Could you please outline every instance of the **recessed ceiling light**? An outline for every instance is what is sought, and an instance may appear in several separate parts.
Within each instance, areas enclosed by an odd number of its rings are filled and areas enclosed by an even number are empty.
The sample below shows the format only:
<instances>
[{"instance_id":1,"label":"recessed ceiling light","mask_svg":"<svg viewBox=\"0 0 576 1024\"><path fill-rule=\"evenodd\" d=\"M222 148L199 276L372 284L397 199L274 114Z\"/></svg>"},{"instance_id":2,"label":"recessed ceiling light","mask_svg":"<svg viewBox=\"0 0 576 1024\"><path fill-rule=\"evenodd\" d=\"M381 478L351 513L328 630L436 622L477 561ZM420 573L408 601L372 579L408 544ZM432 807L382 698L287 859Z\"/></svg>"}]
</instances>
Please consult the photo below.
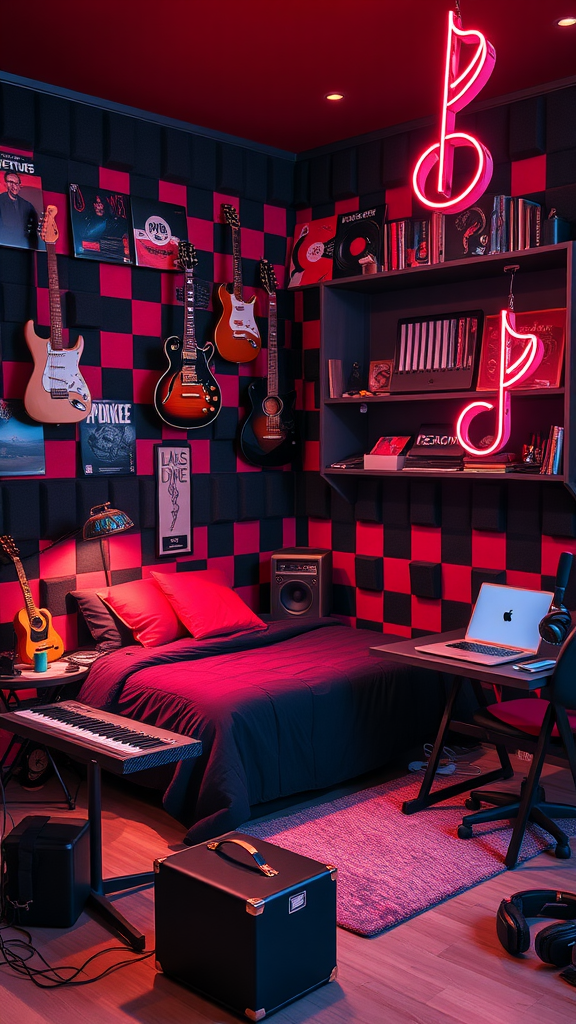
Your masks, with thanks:
<instances>
[{"instance_id":1,"label":"recessed ceiling light","mask_svg":"<svg viewBox=\"0 0 576 1024\"><path fill-rule=\"evenodd\" d=\"M558 20L556 23L559 27L570 27L576 25L576 17L566 17Z\"/></svg>"},{"instance_id":2,"label":"recessed ceiling light","mask_svg":"<svg viewBox=\"0 0 576 1024\"><path fill-rule=\"evenodd\" d=\"M325 99L332 101L336 101L340 100L344 98L342 94L335 92L334 93L330 93L326 95Z\"/></svg>"}]
</instances>

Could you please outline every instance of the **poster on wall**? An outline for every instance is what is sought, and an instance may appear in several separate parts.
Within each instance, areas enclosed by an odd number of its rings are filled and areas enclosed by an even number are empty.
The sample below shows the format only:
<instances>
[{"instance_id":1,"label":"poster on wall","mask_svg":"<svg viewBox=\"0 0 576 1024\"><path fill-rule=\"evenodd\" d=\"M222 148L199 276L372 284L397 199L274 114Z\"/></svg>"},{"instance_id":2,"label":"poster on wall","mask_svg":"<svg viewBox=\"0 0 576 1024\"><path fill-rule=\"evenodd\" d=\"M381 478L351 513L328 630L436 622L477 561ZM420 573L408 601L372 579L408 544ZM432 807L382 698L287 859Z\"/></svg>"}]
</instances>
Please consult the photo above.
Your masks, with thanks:
<instances>
[{"instance_id":1,"label":"poster on wall","mask_svg":"<svg viewBox=\"0 0 576 1024\"><path fill-rule=\"evenodd\" d=\"M45 243L39 238L38 227L43 209L41 177L37 174L32 153L0 148L0 245L26 249L38 249L45 250Z\"/></svg>"},{"instance_id":2,"label":"poster on wall","mask_svg":"<svg viewBox=\"0 0 576 1024\"><path fill-rule=\"evenodd\" d=\"M0 476L32 476L45 474L45 451L43 426L31 420L25 411L23 402L18 400L0 400Z\"/></svg>"},{"instance_id":3,"label":"poster on wall","mask_svg":"<svg viewBox=\"0 0 576 1024\"><path fill-rule=\"evenodd\" d=\"M155 445L155 465L157 492L157 556L192 553L191 508L191 451L188 443L169 442Z\"/></svg>"},{"instance_id":4,"label":"poster on wall","mask_svg":"<svg viewBox=\"0 0 576 1024\"><path fill-rule=\"evenodd\" d=\"M334 249L337 226L337 216L333 215L323 218L296 225L289 271L288 288L293 288L300 285L311 284L332 279Z\"/></svg>"},{"instance_id":5,"label":"poster on wall","mask_svg":"<svg viewBox=\"0 0 576 1024\"><path fill-rule=\"evenodd\" d=\"M70 207L73 241L73 250L76 257L92 259L108 262L127 264L134 262L129 196L120 193L72 183L70 187Z\"/></svg>"},{"instance_id":6,"label":"poster on wall","mask_svg":"<svg viewBox=\"0 0 576 1024\"><path fill-rule=\"evenodd\" d=\"M79 425L82 463L84 476L118 476L136 474L136 434L133 415L133 406L131 402L108 400L94 400L90 413Z\"/></svg>"},{"instance_id":7,"label":"poster on wall","mask_svg":"<svg viewBox=\"0 0 576 1024\"><path fill-rule=\"evenodd\" d=\"M133 234L136 258L136 263L140 266L150 267L162 270L181 270L176 263L178 253L178 244L180 240L187 240L187 226L186 211L184 207L147 199L133 197L131 202Z\"/></svg>"}]
</instances>

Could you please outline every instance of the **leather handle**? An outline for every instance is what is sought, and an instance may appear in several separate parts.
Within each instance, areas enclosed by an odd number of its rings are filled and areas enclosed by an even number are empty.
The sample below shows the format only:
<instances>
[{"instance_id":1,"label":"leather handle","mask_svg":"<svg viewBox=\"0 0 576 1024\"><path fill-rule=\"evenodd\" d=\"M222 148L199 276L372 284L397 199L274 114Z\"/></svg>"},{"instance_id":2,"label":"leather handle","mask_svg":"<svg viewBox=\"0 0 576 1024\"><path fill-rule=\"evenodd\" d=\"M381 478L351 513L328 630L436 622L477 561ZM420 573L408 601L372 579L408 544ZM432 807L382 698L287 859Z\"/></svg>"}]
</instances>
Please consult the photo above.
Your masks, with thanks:
<instances>
[{"instance_id":1,"label":"leather handle","mask_svg":"<svg viewBox=\"0 0 576 1024\"><path fill-rule=\"evenodd\" d=\"M257 866L265 876L270 877L277 875L278 871L267 864L264 858L255 847L243 840L236 838L224 838L224 839L213 841L207 844L207 848L216 852L224 843L232 843L241 847L249 853L253 858Z\"/></svg>"}]
</instances>

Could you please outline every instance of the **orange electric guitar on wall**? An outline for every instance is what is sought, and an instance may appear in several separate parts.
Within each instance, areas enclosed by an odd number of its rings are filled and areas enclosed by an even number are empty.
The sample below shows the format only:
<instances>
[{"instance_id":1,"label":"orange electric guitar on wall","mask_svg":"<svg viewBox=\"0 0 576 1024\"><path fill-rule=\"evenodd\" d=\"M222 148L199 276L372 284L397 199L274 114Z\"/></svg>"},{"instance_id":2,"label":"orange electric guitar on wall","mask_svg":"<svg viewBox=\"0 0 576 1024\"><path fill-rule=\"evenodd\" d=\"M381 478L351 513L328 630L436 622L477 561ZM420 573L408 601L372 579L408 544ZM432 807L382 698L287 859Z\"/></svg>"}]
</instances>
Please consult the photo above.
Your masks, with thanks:
<instances>
[{"instance_id":1,"label":"orange electric guitar on wall","mask_svg":"<svg viewBox=\"0 0 576 1024\"><path fill-rule=\"evenodd\" d=\"M19 551L10 535L0 536L0 548L14 563L25 602L25 608L20 610L14 618L14 627L16 634L18 660L28 665L34 664L34 654L38 649L46 650L48 663L54 661L61 657L64 651L64 645L62 639L53 627L51 614L47 609L36 607L19 555Z\"/></svg>"},{"instance_id":2,"label":"orange electric guitar on wall","mask_svg":"<svg viewBox=\"0 0 576 1024\"><path fill-rule=\"evenodd\" d=\"M237 211L231 204L222 204L222 209L226 223L231 227L233 247L233 284L231 293L227 284L221 284L218 290L218 295L223 311L215 330L215 343L221 357L227 361L239 363L252 361L256 358L261 348L260 334L256 324L254 308L256 300L256 295L247 301L243 299L242 275L240 242L240 223Z\"/></svg>"},{"instance_id":3,"label":"orange electric guitar on wall","mask_svg":"<svg viewBox=\"0 0 576 1024\"><path fill-rule=\"evenodd\" d=\"M40 231L41 238L45 241L47 254L50 315L50 340L42 339L35 333L33 320L28 321L24 327L25 339L33 358L34 368L26 389L24 400L25 408L32 419L42 423L71 423L81 421L87 417L91 408L91 397L85 381L79 369L79 360L84 347L83 337L79 337L72 348L64 348L62 333L62 317L55 246L58 234L55 218L58 211L55 206L48 206L43 216Z\"/></svg>"}]
</instances>

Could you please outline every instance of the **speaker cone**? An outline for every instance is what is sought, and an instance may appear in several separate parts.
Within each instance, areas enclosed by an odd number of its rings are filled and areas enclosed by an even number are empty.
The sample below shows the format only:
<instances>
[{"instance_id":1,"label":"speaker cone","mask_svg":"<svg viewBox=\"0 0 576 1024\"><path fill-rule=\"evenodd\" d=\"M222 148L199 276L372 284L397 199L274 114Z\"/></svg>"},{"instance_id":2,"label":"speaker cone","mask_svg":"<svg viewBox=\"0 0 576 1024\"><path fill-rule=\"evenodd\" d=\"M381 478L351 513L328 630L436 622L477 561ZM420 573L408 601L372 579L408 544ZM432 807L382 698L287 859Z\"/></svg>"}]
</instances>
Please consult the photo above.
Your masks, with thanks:
<instances>
[{"instance_id":1,"label":"speaker cone","mask_svg":"<svg viewBox=\"0 0 576 1024\"><path fill-rule=\"evenodd\" d=\"M292 580L288 582L281 588L280 595L280 602L285 609L293 614L302 614L309 610L313 602L313 593L310 586L305 582Z\"/></svg>"}]
</instances>

